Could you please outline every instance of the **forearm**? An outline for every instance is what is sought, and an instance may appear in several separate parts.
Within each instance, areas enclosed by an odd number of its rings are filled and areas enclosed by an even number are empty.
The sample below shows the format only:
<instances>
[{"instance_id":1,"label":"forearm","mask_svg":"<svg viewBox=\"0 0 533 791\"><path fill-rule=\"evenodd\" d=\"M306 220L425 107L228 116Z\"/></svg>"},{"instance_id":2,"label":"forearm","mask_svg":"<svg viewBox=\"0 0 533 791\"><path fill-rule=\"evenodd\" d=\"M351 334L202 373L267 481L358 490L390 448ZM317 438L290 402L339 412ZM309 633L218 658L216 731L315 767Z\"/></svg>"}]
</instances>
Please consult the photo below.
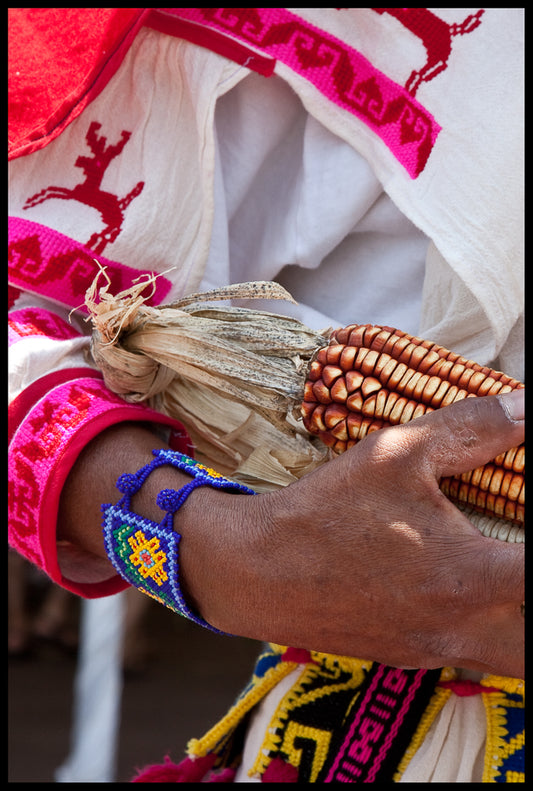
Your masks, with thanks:
<instances>
[{"instance_id":1,"label":"forearm","mask_svg":"<svg viewBox=\"0 0 533 791\"><path fill-rule=\"evenodd\" d=\"M192 492L174 517L174 530L182 536L179 550L180 584L189 606L208 621L212 615L216 627L226 631L230 625L222 616L217 598L222 599L224 612L238 611L246 597L246 582L243 578L243 568L254 568L252 554L249 563L243 560L244 553L248 551L254 537L253 510L248 502L246 509L234 507L241 497L205 487L199 487ZM134 473L153 460L152 450L168 447L148 425L123 423L101 433L86 446L71 470L61 495L58 523L59 554L65 564L79 576L90 557L93 570L97 559L100 572L114 574L114 569L107 557L103 538L101 504L115 503L122 497L114 484L122 473ZM158 493L165 488L178 490L192 480L190 476L172 466L162 466L152 472L132 500L132 511L159 524L165 515L156 502ZM249 522L245 530L245 511Z\"/></svg>"},{"instance_id":2,"label":"forearm","mask_svg":"<svg viewBox=\"0 0 533 791\"><path fill-rule=\"evenodd\" d=\"M400 427L383 430L285 489L255 496L235 495L205 486L195 489L174 516L174 530L181 535L179 550L180 582L188 606L215 628L233 634L320 651L363 657L397 666L437 667L449 664L517 676L523 673L523 547L484 538L439 490L440 475L477 466L523 438L521 420L511 420L495 399L466 400ZM145 427L127 424L102 433L87 446L72 469L61 499L59 536L87 549L106 563L101 530L100 503L119 501L114 482L122 472L135 472L152 460L151 450L165 445ZM135 513L159 523L164 517L155 500L161 488L180 489L190 478L172 467L162 467L153 472L131 503Z\"/></svg>"},{"instance_id":3,"label":"forearm","mask_svg":"<svg viewBox=\"0 0 533 791\"><path fill-rule=\"evenodd\" d=\"M136 471L151 460L153 449L169 447L154 432L143 424L121 423L107 429L92 440L82 451L69 474L62 491L58 516L57 538L103 559L107 558L103 542L101 504L106 503L116 503L121 496L115 485L120 474ZM155 495L168 481L157 488L158 482L171 477L178 486L181 478L186 479L185 474L163 468L154 472L140 491L135 501L135 507L140 514L159 522L163 515L155 503Z\"/></svg>"}]
</instances>

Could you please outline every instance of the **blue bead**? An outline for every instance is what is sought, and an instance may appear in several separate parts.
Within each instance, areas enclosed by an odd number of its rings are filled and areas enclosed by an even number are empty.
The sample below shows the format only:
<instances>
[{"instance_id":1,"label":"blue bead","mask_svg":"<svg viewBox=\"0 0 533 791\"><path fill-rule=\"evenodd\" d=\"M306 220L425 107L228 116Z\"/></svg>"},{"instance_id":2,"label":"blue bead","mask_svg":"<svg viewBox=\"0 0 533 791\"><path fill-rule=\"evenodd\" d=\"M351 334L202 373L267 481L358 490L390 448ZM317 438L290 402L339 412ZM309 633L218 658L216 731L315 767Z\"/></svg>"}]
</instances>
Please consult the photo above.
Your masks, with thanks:
<instances>
[{"instance_id":1,"label":"blue bead","mask_svg":"<svg viewBox=\"0 0 533 791\"><path fill-rule=\"evenodd\" d=\"M163 489L158 493L156 501L158 506L165 511L173 513L180 507L180 492L173 489Z\"/></svg>"},{"instance_id":2,"label":"blue bead","mask_svg":"<svg viewBox=\"0 0 533 791\"><path fill-rule=\"evenodd\" d=\"M138 479L135 474L123 473L125 474L120 475L117 481L116 486L118 490L124 494L133 494L137 492L142 484Z\"/></svg>"}]
</instances>

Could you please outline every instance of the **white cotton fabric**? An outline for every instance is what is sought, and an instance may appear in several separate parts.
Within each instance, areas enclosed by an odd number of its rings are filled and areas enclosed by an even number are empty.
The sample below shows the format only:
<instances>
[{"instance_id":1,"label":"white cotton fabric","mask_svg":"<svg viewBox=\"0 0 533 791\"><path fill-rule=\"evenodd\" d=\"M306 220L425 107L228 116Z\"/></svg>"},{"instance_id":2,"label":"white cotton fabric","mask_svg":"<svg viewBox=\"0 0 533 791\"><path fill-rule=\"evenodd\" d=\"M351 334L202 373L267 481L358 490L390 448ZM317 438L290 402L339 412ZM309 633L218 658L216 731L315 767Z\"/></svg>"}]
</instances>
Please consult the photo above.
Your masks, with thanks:
<instances>
[{"instance_id":1,"label":"white cotton fabric","mask_svg":"<svg viewBox=\"0 0 533 791\"><path fill-rule=\"evenodd\" d=\"M506 362L508 337L524 308L524 9L486 8L475 34L453 38L453 53L444 72L419 86L416 97L442 128L423 172L415 179L405 179L405 172L375 133L340 108L326 101L313 85L281 63L276 70L297 91L307 110L338 136L352 144L370 164L387 193L406 216L431 239L431 266L427 267L420 329L423 335L484 364L499 357ZM424 63L425 55L422 43L391 15L377 15L373 9L355 8L340 15L328 13L329 9L294 9L308 21L349 43L397 83L404 85L411 69ZM428 9L449 24L459 22L478 9ZM506 365L504 370L514 376L524 376Z\"/></svg>"},{"instance_id":2,"label":"white cotton fabric","mask_svg":"<svg viewBox=\"0 0 533 791\"><path fill-rule=\"evenodd\" d=\"M407 767L401 778L401 783L412 782L481 782L483 773L486 724L485 706L481 695L462 697L452 694L432 725L423 743Z\"/></svg>"}]
</instances>

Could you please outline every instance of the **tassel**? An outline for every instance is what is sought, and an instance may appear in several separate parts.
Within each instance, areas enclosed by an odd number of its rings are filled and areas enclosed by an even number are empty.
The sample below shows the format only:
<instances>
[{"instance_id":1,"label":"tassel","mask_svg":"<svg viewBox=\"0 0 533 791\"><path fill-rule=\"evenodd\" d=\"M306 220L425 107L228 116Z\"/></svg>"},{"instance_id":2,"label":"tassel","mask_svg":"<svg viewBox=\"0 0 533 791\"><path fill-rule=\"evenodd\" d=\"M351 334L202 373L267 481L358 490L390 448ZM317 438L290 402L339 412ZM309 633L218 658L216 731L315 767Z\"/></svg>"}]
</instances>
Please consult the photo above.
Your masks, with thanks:
<instances>
[{"instance_id":1,"label":"tassel","mask_svg":"<svg viewBox=\"0 0 533 791\"><path fill-rule=\"evenodd\" d=\"M262 776L262 783L270 782L291 783L298 783L298 772L297 768L278 757L272 759L267 768Z\"/></svg>"},{"instance_id":2,"label":"tassel","mask_svg":"<svg viewBox=\"0 0 533 791\"><path fill-rule=\"evenodd\" d=\"M170 760L169 755L165 756L165 764L148 766L141 770L137 776L133 778L131 782L200 782L213 765L216 757L213 753L206 756L193 759L187 757L177 765Z\"/></svg>"}]
</instances>

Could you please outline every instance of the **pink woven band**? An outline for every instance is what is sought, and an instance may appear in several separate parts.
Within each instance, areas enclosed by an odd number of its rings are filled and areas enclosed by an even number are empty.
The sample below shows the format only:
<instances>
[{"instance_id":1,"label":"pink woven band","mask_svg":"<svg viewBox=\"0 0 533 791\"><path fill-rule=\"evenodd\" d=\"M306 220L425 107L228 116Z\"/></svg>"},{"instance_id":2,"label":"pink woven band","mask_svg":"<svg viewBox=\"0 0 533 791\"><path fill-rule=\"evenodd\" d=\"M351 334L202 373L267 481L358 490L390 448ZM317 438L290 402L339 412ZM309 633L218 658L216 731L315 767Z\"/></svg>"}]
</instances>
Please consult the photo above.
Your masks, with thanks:
<instances>
[{"instance_id":1,"label":"pink woven band","mask_svg":"<svg viewBox=\"0 0 533 791\"><path fill-rule=\"evenodd\" d=\"M357 117L379 137L413 180L423 171L441 128L433 116L407 89L388 77L359 52L345 42L312 24L287 9L268 8L191 8L165 9L166 13L196 24L199 29L205 28L225 35L282 63L311 84L331 102ZM181 33L187 38L187 31Z\"/></svg>"},{"instance_id":2,"label":"pink woven band","mask_svg":"<svg viewBox=\"0 0 533 791\"><path fill-rule=\"evenodd\" d=\"M93 598L117 592L128 586L118 575L102 583L77 583L65 578L57 564L56 523L61 490L69 472L82 449L91 439L111 425L125 421L142 421L167 425L175 431L170 446L185 453L192 452L187 436L180 424L142 405L130 405L107 389L100 375L90 369L77 369L52 373L30 386L10 405L9 412L12 434L9 450L8 491L8 521L9 543L30 561L44 570L52 579L63 587L87 598Z\"/></svg>"},{"instance_id":3,"label":"pink woven band","mask_svg":"<svg viewBox=\"0 0 533 791\"><path fill-rule=\"evenodd\" d=\"M34 222L17 217L9 217L8 278L11 287L46 297L70 308L78 308L86 314L85 294L99 271L94 252L89 248L52 229ZM104 267L111 282L111 292L116 293L131 286L137 278L154 274L151 270L135 269L98 255L98 262ZM172 283L160 274L154 284L154 291L147 304L159 304L168 293Z\"/></svg>"},{"instance_id":4,"label":"pink woven band","mask_svg":"<svg viewBox=\"0 0 533 791\"><path fill-rule=\"evenodd\" d=\"M42 308L34 307L11 311L8 316L8 343L9 347L25 338L45 337L60 341L78 337L79 333L67 322L55 314Z\"/></svg>"}]
</instances>

